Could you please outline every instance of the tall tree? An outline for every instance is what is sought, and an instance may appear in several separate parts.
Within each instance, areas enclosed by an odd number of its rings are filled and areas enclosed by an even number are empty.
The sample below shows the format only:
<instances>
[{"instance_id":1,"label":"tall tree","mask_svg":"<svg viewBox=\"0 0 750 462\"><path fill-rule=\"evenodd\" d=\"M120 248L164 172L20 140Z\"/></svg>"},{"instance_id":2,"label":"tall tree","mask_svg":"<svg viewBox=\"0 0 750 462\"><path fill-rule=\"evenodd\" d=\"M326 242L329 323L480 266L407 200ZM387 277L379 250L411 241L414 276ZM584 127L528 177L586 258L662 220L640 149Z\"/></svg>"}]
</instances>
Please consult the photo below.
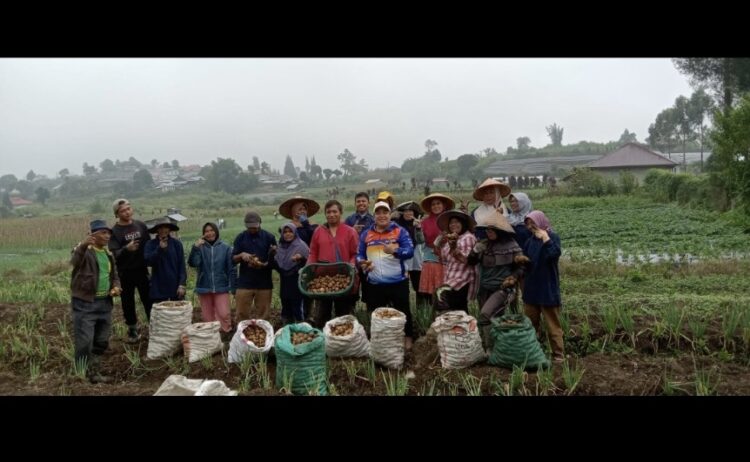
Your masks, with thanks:
<instances>
[{"instance_id":1,"label":"tall tree","mask_svg":"<svg viewBox=\"0 0 750 462\"><path fill-rule=\"evenodd\" d=\"M222 191L233 194L238 194L245 193L253 189L257 184L257 178L253 175L243 171L241 167L232 159L217 158L219 159L212 161L210 166L205 167L202 171L205 174L207 186L214 191Z\"/></svg>"},{"instance_id":2,"label":"tall tree","mask_svg":"<svg viewBox=\"0 0 750 462\"><path fill-rule=\"evenodd\" d=\"M36 176L35 172L32 170L31 170L27 173L26 178L29 181L33 181L33 180Z\"/></svg>"},{"instance_id":3,"label":"tall tree","mask_svg":"<svg viewBox=\"0 0 750 462\"><path fill-rule=\"evenodd\" d=\"M690 84L696 87L706 86L714 91L722 105L725 116L729 112L736 96L750 90L750 58L725 58L673 58L673 63L681 73L689 75Z\"/></svg>"},{"instance_id":4,"label":"tall tree","mask_svg":"<svg viewBox=\"0 0 750 462\"><path fill-rule=\"evenodd\" d=\"M703 171L704 163L703 155L704 149L705 135L708 127L703 124L706 117L711 115L716 108L711 97L707 94L703 88L698 88L691 96L689 103L689 117L691 121L698 133L700 144L700 165L701 171Z\"/></svg>"},{"instance_id":5,"label":"tall tree","mask_svg":"<svg viewBox=\"0 0 750 462\"><path fill-rule=\"evenodd\" d=\"M728 114L717 114L714 122L715 128L711 134L714 144L713 153L708 162L714 180L724 186L732 199L738 199L745 211L750 213L750 130L750 94L746 94L741 99L737 107L730 110Z\"/></svg>"},{"instance_id":6,"label":"tall tree","mask_svg":"<svg viewBox=\"0 0 750 462\"><path fill-rule=\"evenodd\" d=\"M133 176L133 189L136 191L144 191L154 187L154 183L153 178L151 174L145 169L141 169L136 172Z\"/></svg>"},{"instance_id":7,"label":"tall tree","mask_svg":"<svg viewBox=\"0 0 750 462\"><path fill-rule=\"evenodd\" d=\"M305 172L310 172L310 164L309 160L307 156L305 156Z\"/></svg>"},{"instance_id":8,"label":"tall tree","mask_svg":"<svg viewBox=\"0 0 750 462\"><path fill-rule=\"evenodd\" d=\"M16 176L12 174L7 174L0 177L0 189L5 189L9 191L13 189L18 180Z\"/></svg>"},{"instance_id":9,"label":"tall tree","mask_svg":"<svg viewBox=\"0 0 750 462\"><path fill-rule=\"evenodd\" d=\"M63 179L65 179L70 174L69 169L65 168L62 168L58 173L59 177Z\"/></svg>"},{"instance_id":10,"label":"tall tree","mask_svg":"<svg viewBox=\"0 0 750 462\"><path fill-rule=\"evenodd\" d=\"M90 166L85 161L82 167L83 173L86 176L91 176L97 173L97 170L95 166Z\"/></svg>"},{"instance_id":11,"label":"tall tree","mask_svg":"<svg viewBox=\"0 0 750 462\"><path fill-rule=\"evenodd\" d=\"M99 165L102 172L116 171L116 167L113 161L109 159L104 159Z\"/></svg>"},{"instance_id":12,"label":"tall tree","mask_svg":"<svg viewBox=\"0 0 750 462\"><path fill-rule=\"evenodd\" d=\"M438 145L438 144L435 140L429 139L427 139L424 144L426 148L427 151L425 152L429 153L433 151L434 147Z\"/></svg>"},{"instance_id":13,"label":"tall tree","mask_svg":"<svg viewBox=\"0 0 750 462\"><path fill-rule=\"evenodd\" d=\"M555 122L553 125L546 127L547 133L551 140L553 146L561 146L562 144L563 132L563 128L558 126Z\"/></svg>"},{"instance_id":14,"label":"tall tree","mask_svg":"<svg viewBox=\"0 0 750 462\"><path fill-rule=\"evenodd\" d=\"M260 165L260 170L261 174L266 175L270 175L271 173L271 168L270 166L267 162L263 161Z\"/></svg>"},{"instance_id":15,"label":"tall tree","mask_svg":"<svg viewBox=\"0 0 750 462\"><path fill-rule=\"evenodd\" d=\"M356 156L347 149L346 149L337 156L337 157L340 162L341 169L344 173L344 176L348 176L356 173L357 169L357 163Z\"/></svg>"},{"instance_id":16,"label":"tall tree","mask_svg":"<svg viewBox=\"0 0 750 462\"><path fill-rule=\"evenodd\" d=\"M494 147L489 147L487 148L486 148L481 151L485 156L486 157L498 156L499 154L495 149Z\"/></svg>"},{"instance_id":17,"label":"tall tree","mask_svg":"<svg viewBox=\"0 0 750 462\"><path fill-rule=\"evenodd\" d=\"M618 143L619 145L623 145L627 143L637 143L637 140L636 135L633 131L632 133L626 128L619 138Z\"/></svg>"},{"instance_id":18,"label":"tall tree","mask_svg":"<svg viewBox=\"0 0 750 462\"><path fill-rule=\"evenodd\" d=\"M253 156L253 166L256 172L261 170L260 162L257 156Z\"/></svg>"},{"instance_id":19,"label":"tall tree","mask_svg":"<svg viewBox=\"0 0 750 462\"><path fill-rule=\"evenodd\" d=\"M156 159L152 159L150 163L150 164L152 168L156 168L159 164L158 160Z\"/></svg>"},{"instance_id":20,"label":"tall tree","mask_svg":"<svg viewBox=\"0 0 750 462\"><path fill-rule=\"evenodd\" d=\"M175 159L175 160L172 161L172 167L176 169L178 169L180 166L179 161Z\"/></svg>"},{"instance_id":21,"label":"tall tree","mask_svg":"<svg viewBox=\"0 0 750 462\"><path fill-rule=\"evenodd\" d=\"M314 176L316 179L320 179L322 176L322 168L318 165L311 165L311 167L310 174Z\"/></svg>"},{"instance_id":22,"label":"tall tree","mask_svg":"<svg viewBox=\"0 0 750 462\"><path fill-rule=\"evenodd\" d=\"M531 142L530 138L523 136L525 137L521 137L517 138L517 147L519 152L523 152L528 150Z\"/></svg>"},{"instance_id":23,"label":"tall tree","mask_svg":"<svg viewBox=\"0 0 750 462\"><path fill-rule=\"evenodd\" d=\"M47 199L49 199L50 195L50 191L46 188L42 187L40 187L36 189L35 194L38 201L45 207Z\"/></svg>"},{"instance_id":24,"label":"tall tree","mask_svg":"<svg viewBox=\"0 0 750 462\"><path fill-rule=\"evenodd\" d=\"M457 175L461 178L470 178L470 169L476 165L479 161L478 156L474 154L465 154L460 156L456 159L456 163L458 167Z\"/></svg>"},{"instance_id":25,"label":"tall tree","mask_svg":"<svg viewBox=\"0 0 750 462\"><path fill-rule=\"evenodd\" d=\"M327 168L325 170L324 168L322 172L324 175L326 180L328 181L333 173L333 172L331 169Z\"/></svg>"},{"instance_id":26,"label":"tall tree","mask_svg":"<svg viewBox=\"0 0 750 462\"><path fill-rule=\"evenodd\" d=\"M140 168L142 165L139 161L132 156L130 156L128 160L128 164L133 167L138 168Z\"/></svg>"},{"instance_id":27,"label":"tall tree","mask_svg":"<svg viewBox=\"0 0 750 462\"><path fill-rule=\"evenodd\" d=\"M285 162L284 171L284 175L285 175L292 178L296 178L297 176L296 170L290 155L287 155Z\"/></svg>"},{"instance_id":28,"label":"tall tree","mask_svg":"<svg viewBox=\"0 0 750 462\"><path fill-rule=\"evenodd\" d=\"M162 168L167 169L171 168L171 166L169 162L165 161L164 163L163 161Z\"/></svg>"},{"instance_id":29,"label":"tall tree","mask_svg":"<svg viewBox=\"0 0 750 462\"><path fill-rule=\"evenodd\" d=\"M675 100L675 104L673 107L677 129L678 136L682 144L683 152L683 170L687 172L686 155L686 145L688 141L692 141L696 138L696 134L693 128L693 122L690 116L690 112L689 101L687 97L681 95Z\"/></svg>"},{"instance_id":30,"label":"tall tree","mask_svg":"<svg viewBox=\"0 0 750 462\"><path fill-rule=\"evenodd\" d=\"M655 122L649 126L649 136L647 141L649 145L663 152L666 151L670 159L672 147L676 144L677 128L677 117L674 108L666 108L657 115Z\"/></svg>"}]
</instances>

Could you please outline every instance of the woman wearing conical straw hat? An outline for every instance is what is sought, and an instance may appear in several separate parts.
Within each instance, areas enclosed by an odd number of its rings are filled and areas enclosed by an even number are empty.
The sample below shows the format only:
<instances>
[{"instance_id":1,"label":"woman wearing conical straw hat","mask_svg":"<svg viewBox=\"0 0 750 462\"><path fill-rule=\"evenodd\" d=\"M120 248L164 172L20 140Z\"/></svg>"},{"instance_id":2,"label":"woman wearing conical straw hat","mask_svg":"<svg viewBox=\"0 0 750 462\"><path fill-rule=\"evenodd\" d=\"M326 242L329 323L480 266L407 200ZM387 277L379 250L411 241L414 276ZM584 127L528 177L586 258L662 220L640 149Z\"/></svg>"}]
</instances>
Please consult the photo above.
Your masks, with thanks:
<instances>
[{"instance_id":1,"label":"woman wearing conical straw hat","mask_svg":"<svg viewBox=\"0 0 750 462\"><path fill-rule=\"evenodd\" d=\"M481 202L479 206L472 211L471 214L478 226L483 227L490 218L499 210L504 216L508 217L508 212L501 198L508 196L511 192L511 188L505 184L492 178L488 178L474 190L473 198ZM476 233L477 239L486 239L486 233L483 228L479 228Z\"/></svg>"}]
</instances>

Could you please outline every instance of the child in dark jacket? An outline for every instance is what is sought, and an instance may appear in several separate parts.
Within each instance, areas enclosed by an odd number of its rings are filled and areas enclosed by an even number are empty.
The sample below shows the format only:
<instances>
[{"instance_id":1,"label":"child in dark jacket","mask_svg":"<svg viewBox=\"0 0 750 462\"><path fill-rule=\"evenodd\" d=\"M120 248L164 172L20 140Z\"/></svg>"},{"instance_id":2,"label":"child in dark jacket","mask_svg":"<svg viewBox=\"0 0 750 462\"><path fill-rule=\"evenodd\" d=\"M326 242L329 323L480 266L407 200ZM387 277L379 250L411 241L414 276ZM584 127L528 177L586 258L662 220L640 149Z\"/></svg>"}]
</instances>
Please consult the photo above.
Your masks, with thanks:
<instances>
[{"instance_id":1,"label":"child in dark jacket","mask_svg":"<svg viewBox=\"0 0 750 462\"><path fill-rule=\"evenodd\" d=\"M304 321L303 298L298 286L299 271L306 263L309 256L309 246L297 235L297 228L291 221L282 226L279 246L271 250L275 253L274 258L270 260L272 267L278 271L280 276L280 295L282 306L281 318L284 325L292 322L300 322Z\"/></svg>"},{"instance_id":2,"label":"child in dark jacket","mask_svg":"<svg viewBox=\"0 0 750 462\"><path fill-rule=\"evenodd\" d=\"M229 292L235 293L236 283L236 266L232 261L232 248L228 244L221 240L218 227L214 223L208 222L203 225L202 235L194 244L188 258L188 265L198 269L195 291L198 295L200 301L203 321L208 322L218 320L221 324L221 330L225 333L231 332L232 324Z\"/></svg>"},{"instance_id":3,"label":"child in dark jacket","mask_svg":"<svg viewBox=\"0 0 750 462\"><path fill-rule=\"evenodd\" d=\"M561 253L561 244L559 236L553 231L547 218L543 212L536 210L529 213L525 219L526 228L533 234L526 242L524 246L524 253L530 260L525 276L525 283L523 295L525 313L531 320L539 336L540 330L540 317L543 313L555 363L562 362L564 358L563 334L560 321L561 299L558 264Z\"/></svg>"}]
</instances>

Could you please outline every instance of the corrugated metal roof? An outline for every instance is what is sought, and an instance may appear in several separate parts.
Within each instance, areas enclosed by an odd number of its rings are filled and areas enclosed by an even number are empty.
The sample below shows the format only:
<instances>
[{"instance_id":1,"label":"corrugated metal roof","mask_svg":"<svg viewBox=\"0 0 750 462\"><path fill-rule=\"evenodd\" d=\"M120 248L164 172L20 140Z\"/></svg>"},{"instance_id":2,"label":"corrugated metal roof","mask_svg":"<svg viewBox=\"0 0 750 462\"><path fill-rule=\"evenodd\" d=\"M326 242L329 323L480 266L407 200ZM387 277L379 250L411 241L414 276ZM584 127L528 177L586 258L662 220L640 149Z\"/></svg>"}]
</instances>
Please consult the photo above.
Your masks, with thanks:
<instances>
[{"instance_id":1,"label":"corrugated metal roof","mask_svg":"<svg viewBox=\"0 0 750 462\"><path fill-rule=\"evenodd\" d=\"M600 168L641 167L653 167L664 166L673 167L679 164L662 156L641 145L634 143L627 143L618 149L589 164L588 167L593 169Z\"/></svg>"}]
</instances>

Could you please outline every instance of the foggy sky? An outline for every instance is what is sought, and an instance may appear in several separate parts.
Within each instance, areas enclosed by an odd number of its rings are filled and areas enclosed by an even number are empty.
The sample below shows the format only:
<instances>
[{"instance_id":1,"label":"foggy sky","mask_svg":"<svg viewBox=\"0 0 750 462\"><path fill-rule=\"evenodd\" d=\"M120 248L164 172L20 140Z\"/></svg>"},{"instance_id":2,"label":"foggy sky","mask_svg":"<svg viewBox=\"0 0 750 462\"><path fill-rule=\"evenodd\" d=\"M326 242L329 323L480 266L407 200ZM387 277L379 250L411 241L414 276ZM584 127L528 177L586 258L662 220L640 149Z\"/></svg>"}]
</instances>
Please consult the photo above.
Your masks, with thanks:
<instances>
[{"instance_id":1,"label":"foggy sky","mask_svg":"<svg viewBox=\"0 0 750 462\"><path fill-rule=\"evenodd\" d=\"M672 105L676 97L693 93L685 77L676 70L669 59L312 59L116 59L0 59L0 174L13 173L20 179L30 170L53 177L63 168L80 175L84 161L96 166L105 158L127 160L131 155L143 163L178 160L182 164L207 164L218 157L233 158L245 169L255 155L282 172L286 154L291 155L296 166L304 168L305 156L312 157L324 168L338 168L336 156L346 148L373 167L400 166L405 158L423 155L425 139L433 139L445 159L493 147L501 153L521 136L529 136L533 147L543 147L551 142L544 127L556 123L564 128L563 145L580 141L604 142L618 139L624 128L636 133L642 143L648 135L647 129L660 111Z\"/></svg>"}]
</instances>

